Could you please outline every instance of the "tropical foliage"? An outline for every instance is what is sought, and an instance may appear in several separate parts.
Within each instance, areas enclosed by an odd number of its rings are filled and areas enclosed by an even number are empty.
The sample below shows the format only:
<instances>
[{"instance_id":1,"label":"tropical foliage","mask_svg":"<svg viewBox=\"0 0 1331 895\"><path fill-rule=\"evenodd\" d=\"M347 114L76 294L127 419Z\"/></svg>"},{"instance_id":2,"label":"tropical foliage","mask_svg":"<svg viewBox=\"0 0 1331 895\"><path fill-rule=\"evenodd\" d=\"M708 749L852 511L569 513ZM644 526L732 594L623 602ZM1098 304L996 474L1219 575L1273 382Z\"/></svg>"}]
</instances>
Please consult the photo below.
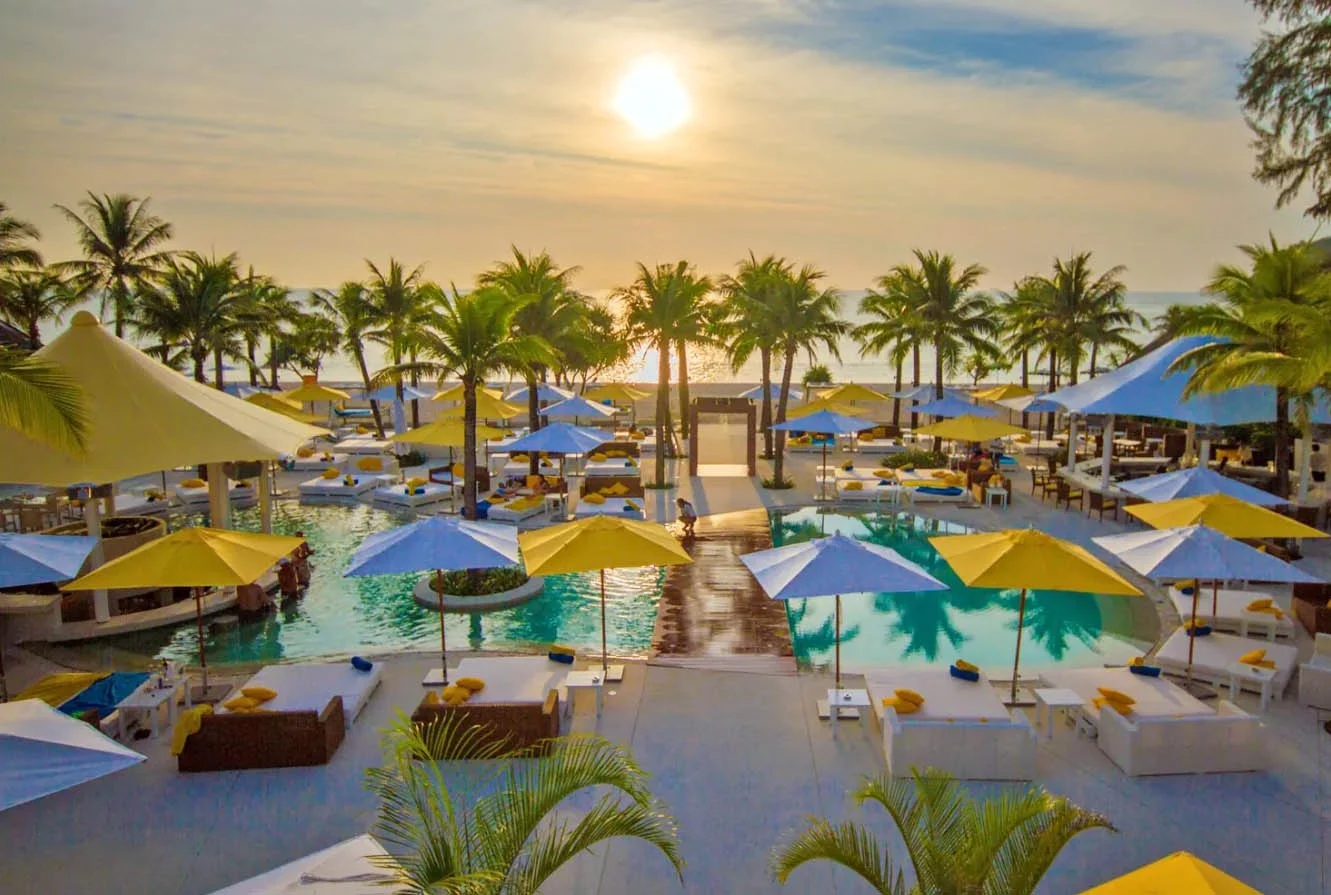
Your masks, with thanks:
<instances>
[{"instance_id":1,"label":"tropical foliage","mask_svg":"<svg viewBox=\"0 0 1331 895\"><path fill-rule=\"evenodd\" d=\"M393 857L381 863L394 878L394 891L416 893L446 892L503 895L533 895L562 867L583 852L611 839L628 837L646 842L662 854L682 879L684 865L673 820L648 787L649 778L626 748L594 735L565 736L548 741L548 754L537 761L523 760L529 754L482 741L480 728L453 721L456 715L420 730L403 717L386 733L384 765L367 770L367 786L380 800L379 817L373 831ZM455 754L486 760L464 779L447 773L448 765L435 759ZM575 818L560 809L566 801L591 790L595 801Z\"/></svg>"},{"instance_id":2,"label":"tropical foliage","mask_svg":"<svg viewBox=\"0 0 1331 895\"><path fill-rule=\"evenodd\" d=\"M46 321L60 323L65 312L78 300L78 296L59 275L48 269L14 267L0 275L0 318L24 331L34 345L40 343L40 324Z\"/></svg>"},{"instance_id":3,"label":"tropical foliage","mask_svg":"<svg viewBox=\"0 0 1331 895\"><path fill-rule=\"evenodd\" d=\"M759 354L761 391L759 424L764 436L764 457L772 458L774 449L771 376L773 354L782 334L772 326L774 319L768 309L774 303L777 292L792 274L791 265L784 259L770 254L760 261L752 252L739 263L736 274L722 278L718 285L723 300L713 326L718 338L726 347L734 370L738 371L755 353Z\"/></svg>"},{"instance_id":4,"label":"tropical foliage","mask_svg":"<svg viewBox=\"0 0 1331 895\"><path fill-rule=\"evenodd\" d=\"M236 316L245 297L238 287L237 259L234 253L221 258L207 257L191 251L169 260L158 285L141 284L130 320L138 332L159 340L154 350L170 362L180 353L191 365L194 379L205 383L206 365L210 358L214 361L214 384L221 389L223 382L223 356L234 353L239 343L240 327Z\"/></svg>"},{"instance_id":5,"label":"tropical foliage","mask_svg":"<svg viewBox=\"0 0 1331 895\"><path fill-rule=\"evenodd\" d=\"M0 350L0 427L14 429L28 437L67 453L80 454L85 444L87 423L82 390L57 365L12 351Z\"/></svg>"},{"instance_id":6,"label":"tropical foliage","mask_svg":"<svg viewBox=\"0 0 1331 895\"><path fill-rule=\"evenodd\" d=\"M865 825L852 821L835 824L823 818L812 818L806 828L774 850L772 864L775 878L784 885L795 870L812 861L831 861L860 876L875 891L887 895L973 893L1025 895L1034 891L1067 843L1078 834L1096 828L1115 830L1106 818L1037 787L979 802L970 799L956 781L942 772L913 770L911 778L866 778L851 794L856 805L877 804L890 816L905 845L910 866L899 866L886 846Z\"/></svg>"},{"instance_id":7,"label":"tropical foliage","mask_svg":"<svg viewBox=\"0 0 1331 895\"><path fill-rule=\"evenodd\" d=\"M41 235L36 227L11 215L5 203L0 202L0 271L15 267L40 267L43 262L40 252L28 243L37 241Z\"/></svg>"}]
</instances>

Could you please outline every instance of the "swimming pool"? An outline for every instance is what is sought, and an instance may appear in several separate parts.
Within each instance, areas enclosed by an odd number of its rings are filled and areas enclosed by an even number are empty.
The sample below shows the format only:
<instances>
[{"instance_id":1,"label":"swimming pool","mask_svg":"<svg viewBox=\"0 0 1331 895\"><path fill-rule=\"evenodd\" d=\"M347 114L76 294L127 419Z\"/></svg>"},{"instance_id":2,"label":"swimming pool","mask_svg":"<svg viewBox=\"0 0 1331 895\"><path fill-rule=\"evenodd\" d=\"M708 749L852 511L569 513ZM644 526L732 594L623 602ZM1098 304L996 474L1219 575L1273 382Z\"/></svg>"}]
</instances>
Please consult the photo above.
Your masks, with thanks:
<instances>
[{"instance_id":1,"label":"swimming pool","mask_svg":"<svg viewBox=\"0 0 1331 895\"><path fill-rule=\"evenodd\" d=\"M364 506L309 506L283 502L273 507L273 532L287 534L302 530L315 553L311 585L305 597L260 620L231 625L209 624L205 643L210 664L261 662L331 655L438 647L438 614L415 604L411 589L423 574L351 578L341 577L356 548L368 535L404 524L412 519ZM447 642L456 649L529 650L557 642L600 653L599 576L589 573L546 577L545 593L525 605L489 613L447 615ZM650 646L664 571L652 568L606 571L608 645L613 656L645 657ZM114 638L106 647L140 656L197 662L199 649L193 624ZM258 510L236 512L234 528L259 531Z\"/></svg>"},{"instance_id":2,"label":"swimming pool","mask_svg":"<svg viewBox=\"0 0 1331 895\"><path fill-rule=\"evenodd\" d=\"M1011 669L1016 640L1018 592L966 587L926 540L931 536L968 533L967 526L907 513L848 514L813 508L772 512L772 540L776 547L825 534L841 533L892 548L950 586L947 592L843 595L841 649L842 667L942 665L962 658L995 673ZM1156 638L1157 618L1150 599L1091 594L1033 591L1028 594L1021 652L1022 671L1119 663L1141 654ZM834 600L820 598L787 602L795 655L802 665L831 665L834 652Z\"/></svg>"}]
</instances>

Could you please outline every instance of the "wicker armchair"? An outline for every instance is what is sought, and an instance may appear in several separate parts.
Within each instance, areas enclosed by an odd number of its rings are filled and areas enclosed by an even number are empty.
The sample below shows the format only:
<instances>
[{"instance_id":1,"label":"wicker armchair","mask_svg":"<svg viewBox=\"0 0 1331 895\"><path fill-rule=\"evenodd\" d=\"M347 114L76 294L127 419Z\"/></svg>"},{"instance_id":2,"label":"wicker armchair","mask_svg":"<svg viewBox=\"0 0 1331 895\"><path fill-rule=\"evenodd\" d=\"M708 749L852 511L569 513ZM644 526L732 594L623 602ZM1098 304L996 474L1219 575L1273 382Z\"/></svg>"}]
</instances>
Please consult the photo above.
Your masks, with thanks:
<instances>
[{"instance_id":1,"label":"wicker armchair","mask_svg":"<svg viewBox=\"0 0 1331 895\"><path fill-rule=\"evenodd\" d=\"M484 703L453 706L423 700L411 716L412 723L423 727L449 716L459 725L475 725L480 733L472 745L479 747L501 744L508 750L531 749L534 755L548 755L548 741L560 734L560 721L558 691L553 689L548 692L544 703ZM468 753L431 756L441 760L459 760L474 757Z\"/></svg>"}]
</instances>

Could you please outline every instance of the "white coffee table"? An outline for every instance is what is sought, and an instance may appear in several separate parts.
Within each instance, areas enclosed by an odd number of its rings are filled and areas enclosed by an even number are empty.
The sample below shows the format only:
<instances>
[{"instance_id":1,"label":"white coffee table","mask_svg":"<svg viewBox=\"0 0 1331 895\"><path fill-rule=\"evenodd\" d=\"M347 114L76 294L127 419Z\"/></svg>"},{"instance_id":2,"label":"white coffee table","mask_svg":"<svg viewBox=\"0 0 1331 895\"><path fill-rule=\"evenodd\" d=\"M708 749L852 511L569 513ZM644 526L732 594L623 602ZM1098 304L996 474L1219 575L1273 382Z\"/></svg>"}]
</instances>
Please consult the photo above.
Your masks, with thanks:
<instances>
[{"instance_id":1,"label":"white coffee table","mask_svg":"<svg viewBox=\"0 0 1331 895\"><path fill-rule=\"evenodd\" d=\"M165 687L153 688L155 678L151 678L117 704L119 738L124 743L128 737L128 725L132 716L147 713L150 735L155 738L158 733L158 721L162 706L166 705L169 724L174 727L177 716L177 705L182 697L189 706L190 697L186 679L182 677L167 681Z\"/></svg>"},{"instance_id":2,"label":"white coffee table","mask_svg":"<svg viewBox=\"0 0 1331 895\"><path fill-rule=\"evenodd\" d=\"M1276 669L1265 668L1236 661L1225 668L1229 678L1230 701L1235 703L1243 681L1256 684L1260 687L1260 712L1266 712L1271 698Z\"/></svg>"},{"instance_id":3,"label":"white coffee table","mask_svg":"<svg viewBox=\"0 0 1331 895\"><path fill-rule=\"evenodd\" d=\"M825 717L833 721L837 721L844 718L855 720L860 717L859 709L869 707L870 703L867 689L843 689L828 689L826 703L820 702L818 706L820 717Z\"/></svg>"},{"instance_id":4,"label":"white coffee table","mask_svg":"<svg viewBox=\"0 0 1331 895\"><path fill-rule=\"evenodd\" d=\"M1077 692L1064 688L1037 688L1032 691L1037 702L1037 717L1042 719L1046 739L1052 739L1054 726L1054 717L1056 709L1080 709L1084 704L1085 700Z\"/></svg>"},{"instance_id":5,"label":"white coffee table","mask_svg":"<svg viewBox=\"0 0 1331 895\"><path fill-rule=\"evenodd\" d=\"M571 671L566 674L563 682L567 692L567 699L564 711L566 717L571 716L576 690L591 690L595 693L596 705L596 714L598 718L602 715L604 684L601 668L595 670Z\"/></svg>"},{"instance_id":6,"label":"white coffee table","mask_svg":"<svg viewBox=\"0 0 1331 895\"><path fill-rule=\"evenodd\" d=\"M1009 495L1007 489L1002 487L986 487L985 492L985 506L991 506L996 497L1001 507L1008 507Z\"/></svg>"}]
</instances>

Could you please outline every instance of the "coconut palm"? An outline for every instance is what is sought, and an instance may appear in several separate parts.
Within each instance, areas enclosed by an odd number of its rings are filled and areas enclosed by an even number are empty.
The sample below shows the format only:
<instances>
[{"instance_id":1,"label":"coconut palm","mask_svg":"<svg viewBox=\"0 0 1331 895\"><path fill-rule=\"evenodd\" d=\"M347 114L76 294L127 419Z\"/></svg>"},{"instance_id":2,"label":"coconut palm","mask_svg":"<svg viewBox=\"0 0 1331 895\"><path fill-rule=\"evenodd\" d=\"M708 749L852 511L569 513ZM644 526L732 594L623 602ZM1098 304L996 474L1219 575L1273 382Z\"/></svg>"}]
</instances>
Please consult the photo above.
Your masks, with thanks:
<instances>
[{"instance_id":1,"label":"coconut palm","mask_svg":"<svg viewBox=\"0 0 1331 895\"><path fill-rule=\"evenodd\" d=\"M0 318L23 330L33 345L40 344L40 324L48 320L60 323L64 313L78 301L78 296L59 275L49 270L40 268L12 268L0 278Z\"/></svg>"},{"instance_id":2,"label":"coconut palm","mask_svg":"<svg viewBox=\"0 0 1331 895\"><path fill-rule=\"evenodd\" d=\"M840 297L835 289L821 289L819 285L826 273L806 264L798 273L787 279L777 291L773 301L769 306L775 327L782 335L776 346L783 359L781 382L776 413L776 423L785 423L794 361L797 354L804 352L813 362L820 347L840 362L839 339L850 331L850 325L839 319ZM784 481L784 454L785 432L779 431L776 438L773 485L780 488Z\"/></svg>"},{"instance_id":3,"label":"coconut palm","mask_svg":"<svg viewBox=\"0 0 1331 895\"><path fill-rule=\"evenodd\" d=\"M110 307L116 336L122 338L132 313L135 295L149 286L154 275L163 270L172 253L161 248L172 236L172 225L148 212L149 199L120 194L98 196L90 192L77 206L82 215L62 205L55 206L74 226L85 258L60 264L61 270L73 274L82 294L100 293L103 316Z\"/></svg>"},{"instance_id":4,"label":"coconut palm","mask_svg":"<svg viewBox=\"0 0 1331 895\"><path fill-rule=\"evenodd\" d=\"M40 239L40 233L36 227L9 214L7 205L0 201L0 271L13 267L40 267L43 263L42 257L37 249L26 243Z\"/></svg>"},{"instance_id":5,"label":"coconut palm","mask_svg":"<svg viewBox=\"0 0 1331 895\"><path fill-rule=\"evenodd\" d=\"M539 760L520 760L529 753L481 743L476 728L448 719L419 730L403 717L387 731L384 766L366 770L367 787L380 799L379 817L373 831L393 857L380 863L393 877L393 891L416 893L452 892L484 895L534 895L560 868L582 853L607 840L624 837L642 840L662 853L682 879L683 868L675 822L648 787L648 777L628 749L597 735L561 736L548 741L548 754ZM433 758L463 753L488 760L463 782ZM559 807L568 799L595 789L593 804L575 817L563 815Z\"/></svg>"},{"instance_id":6,"label":"coconut palm","mask_svg":"<svg viewBox=\"0 0 1331 895\"><path fill-rule=\"evenodd\" d=\"M904 841L914 882L908 887L905 868L897 865L886 846L866 827L850 820L836 825L823 818L813 818L803 831L774 850L772 868L778 882L786 883L794 870L809 862L824 860L839 864L861 877L874 891L888 895L963 893L1026 895L1032 893L1066 844L1079 833L1096 828L1115 829L1106 818L1036 787L978 802L970 798L956 781L940 771L912 769L911 778L867 778L851 793L855 804L876 803L888 813Z\"/></svg>"},{"instance_id":7,"label":"coconut palm","mask_svg":"<svg viewBox=\"0 0 1331 895\"><path fill-rule=\"evenodd\" d=\"M347 281L335 292L317 289L311 294L311 304L335 322L342 339L342 349L349 353L355 361L361 374L364 386L368 392L373 388L365 354L365 334L373 323L373 308L365 284L355 281ZM371 407L377 434L381 438L385 435L378 400L371 400Z\"/></svg>"},{"instance_id":8,"label":"coconut palm","mask_svg":"<svg viewBox=\"0 0 1331 895\"><path fill-rule=\"evenodd\" d=\"M214 360L215 387L223 387L222 356L239 348L239 314L246 297L240 289L234 253L221 258L207 257L195 252L186 252L170 261L160 277L160 286L140 291L131 321L138 332L159 339L162 351L179 345L192 363L193 376L197 382L206 382L205 366L210 357Z\"/></svg>"},{"instance_id":9,"label":"coconut palm","mask_svg":"<svg viewBox=\"0 0 1331 895\"><path fill-rule=\"evenodd\" d=\"M720 309L711 296L715 286L710 278L694 276L679 292L680 303L673 339L678 367L678 384L681 437L687 440L689 436L689 409L690 397L687 352L688 345L707 346L718 344L714 324Z\"/></svg>"},{"instance_id":10,"label":"coconut palm","mask_svg":"<svg viewBox=\"0 0 1331 895\"><path fill-rule=\"evenodd\" d=\"M575 376L579 381L579 391L585 391L588 382L597 380L601 374L628 360L630 352L628 342L621 332L614 315L609 309L598 304L589 304L582 320L565 338L561 349L561 370L564 384L573 387Z\"/></svg>"},{"instance_id":11,"label":"coconut palm","mask_svg":"<svg viewBox=\"0 0 1331 895\"><path fill-rule=\"evenodd\" d=\"M1035 280L1036 313L1040 316L1044 346L1053 371L1061 361L1067 367L1070 385L1078 384L1082 360L1089 355L1093 371L1101 347L1133 350L1137 347L1128 334L1136 325L1146 325L1143 317L1125 306L1126 288L1120 277L1126 269L1117 265L1096 276L1090 267L1091 253L1083 252L1066 259L1054 259L1052 275Z\"/></svg>"},{"instance_id":12,"label":"coconut palm","mask_svg":"<svg viewBox=\"0 0 1331 895\"><path fill-rule=\"evenodd\" d=\"M936 398L942 398L945 375L956 368L964 351L985 345L997 329L992 314L992 303L987 297L973 291L987 270L976 263L958 270L956 260L950 255L916 249L914 253L918 266L898 268L897 272L920 317L919 329L921 337L933 346L935 357L934 381Z\"/></svg>"},{"instance_id":13,"label":"coconut palm","mask_svg":"<svg viewBox=\"0 0 1331 895\"><path fill-rule=\"evenodd\" d=\"M277 365L271 362L276 358L271 350L274 342L284 337L284 326L291 324L300 314L300 308L289 290L268 276L257 275L251 266L247 275L237 285L243 300L237 314L240 335L244 348L244 358L248 366L250 386L258 386L263 371L257 356L260 340L266 338L269 343L269 387L278 388Z\"/></svg>"},{"instance_id":14,"label":"coconut palm","mask_svg":"<svg viewBox=\"0 0 1331 895\"><path fill-rule=\"evenodd\" d=\"M87 420L82 389L57 365L17 352L0 349L0 428L13 429L32 439L67 453L78 454L82 452L87 436Z\"/></svg>"},{"instance_id":15,"label":"coconut palm","mask_svg":"<svg viewBox=\"0 0 1331 895\"><path fill-rule=\"evenodd\" d=\"M461 380L464 394L464 515L475 519L477 498L475 480L476 456L477 390L493 372L525 370L531 365L550 364L555 359L551 347L540 337L516 333L512 320L524 301L515 299L504 290L493 286L484 286L464 295L453 289L451 297L441 295L440 310L417 335L420 360L412 364L388 368L375 375L375 380L400 382L402 374L414 372L437 377L456 376Z\"/></svg>"},{"instance_id":16,"label":"coconut palm","mask_svg":"<svg viewBox=\"0 0 1331 895\"><path fill-rule=\"evenodd\" d=\"M874 289L869 290L859 304L860 315L870 318L868 322L854 328L851 335L860 344L862 356L888 354L895 369L894 392L900 392L903 387L903 368L907 354L913 357L912 386L919 386L921 360L920 355L919 323L910 294L905 291L903 278L898 273L890 273L877 278ZM897 427L900 423L900 401L894 401L892 424ZM917 422L912 414L912 426Z\"/></svg>"},{"instance_id":17,"label":"coconut palm","mask_svg":"<svg viewBox=\"0 0 1331 895\"><path fill-rule=\"evenodd\" d=\"M426 307L428 302L421 292L424 286L423 265L407 271L400 261L390 257L387 267L382 270L367 259L370 276L366 286L371 308L371 316L379 325L363 334L366 339L384 346L392 368L401 368L410 356L417 337L427 320ZM399 378L394 381L398 402L404 399L404 382Z\"/></svg>"},{"instance_id":18,"label":"coconut palm","mask_svg":"<svg viewBox=\"0 0 1331 895\"><path fill-rule=\"evenodd\" d=\"M735 275L723 277L718 285L722 300L714 326L718 338L727 348L733 370L737 372L756 352L759 356L762 393L760 404L760 427L764 436L764 456L771 459L774 450L773 413L771 394L771 374L773 351L782 334L774 327L768 307L780 285L792 274L790 262L770 254L760 261L750 250L749 256L740 262Z\"/></svg>"},{"instance_id":19,"label":"coconut palm","mask_svg":"<svg viewBox=\"0 0 1331 895\"><path fill-rule=\"evenodd\" d=\"M337 322L321 314L304 312L295 317L289 332L285 332L279 345L284 352L283 365L299 375L311 374L317 379L320 373L323 359L329 355L336 353L343 344L343 338Z\"/></svg>"}]
</instances>

